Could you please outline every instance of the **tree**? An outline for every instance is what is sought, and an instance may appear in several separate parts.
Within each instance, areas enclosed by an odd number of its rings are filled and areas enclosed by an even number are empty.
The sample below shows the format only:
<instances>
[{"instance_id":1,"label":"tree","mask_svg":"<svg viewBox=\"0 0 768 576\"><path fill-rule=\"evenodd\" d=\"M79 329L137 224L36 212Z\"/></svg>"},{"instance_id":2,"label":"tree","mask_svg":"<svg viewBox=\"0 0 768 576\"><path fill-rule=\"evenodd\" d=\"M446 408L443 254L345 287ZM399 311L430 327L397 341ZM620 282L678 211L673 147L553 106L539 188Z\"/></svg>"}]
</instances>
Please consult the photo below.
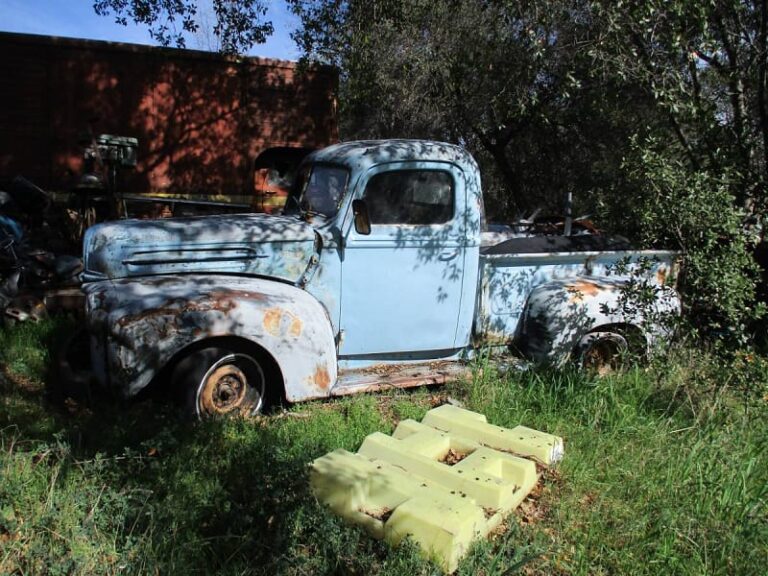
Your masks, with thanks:
<instances>
[{"instance_id":1,"label":"tree","mask_svg":"<svg viewBox=\"0 0 768 576\"><path fill-rule=\"evenodd\" d=\"M618 2L598 0L591 6L601 34L592 51L600 77L630 82L652 95L666 122L635 136L623 162L622 175L603 198L609 219L649 245L668 245L683 251L687 303L696 322L707 330L727 331L740 342L747 324L763 311L754 304L757 271L751 252L764 233L760 222L766 210L768 175L768 104L766 100L766 39L768 15L767 2L738 0Z\"/></svg>"},{"instance_id":2,"label":"tree","mask_svg":"<svg viewBox=\"0 0 768 576\"><path fill-rule=\"evenodd\" d=\"M289 0L304 25L296 37L307 59L336 64L342 72L341 99L344 134L356 137L417 136L443 139L466 145L483 164L486 190L493 190L497 210L508 218L542 206L557 212L565 193L571 191L582 208L599 210L604 227L630 236L640 246L677 248L683 252L686 272L682 286L693 318L708 329L730 327L739 335L751 316L755 277L744 220L763 211L766 179L765 45L765 3L739 0L616 2L612 0L498 1L454 0L433 3L423 0Z\"/></svg>"},{"instance_id":3,"label":"tree","mask_svg":"<svg viewBox=\"0 0 768 576\"><path fill-rule=\"evenodd\" d=\"M490 210L507 219L529 214L535 207L558 213L568 192L582 210L598 210L605 228L624 233L642 245L682 249L687 267L684 286L694 316L709 327L744 327L750 318L756 277L749 253L753 239L763 234L758 222L768 205L768 0L649 0L645 2L606 0L286 0L303 23L294 36L307 60L338 66L343 137L423 137L450 141L466 146L481 163ZM96 12L146 24L161 44L183 43L183 33L197 28L195 0L95 0ZM263 0L212 0L223 51L237 52L271 33Z\"/></svg>"},{"instance_id":4,"label":"tree","mask_svg":"<svg viewBox=\"0 0 768 576\"><path fill-rule=\"evenodd\" d=\"M560 214L566 194L572 192L581 210L590 211L592 189L606 185L617 168L629 137L653 110L651 99L644 93L610 81L601 88L592 81L590 52L594 34L589 2L578 0L543 0L480 2L473 0L456 0L439 2L394 0L289 0L303 25L295 37L307 60L335 64L341 71L340 99L344 137L430 137L460 143L471 150L481 164L491 212L506 220L531 213L536 207ZM608 98L599 91L607 85L611 91ZM629 94L639 106L626 106Z\"/></svg>"},{"instance_id":5,"label":"tree","mask_svg":"<svg viewBox=\"0 0 768 576\"><path fill-rule=\"evenodd\" d=\"M595 48L595 55L606 74L634 81L646 87L664 110L680 150L693 170L730 171L733 178L733 192L736 203L750 216L765 211L768 180L768 99L766 95L768 4L765 0L710 0L699 2L653 0L642 3L601 0L593 4L594 13L603 23L604 34Z\"/></svg>"},{"instance_id":6,"label":"tree","mask_svg":"<svg viewBox=\"0 0 768 576\"><path fill-rule=\"evenodd\" d=\"M147 27L152 38L164 46L174 45L185 48L185 34L193 34L199 30L200 24L197 18L200 8L198 0L94 0L94 10L99 15L113 17L118 24L125 25L130 21ZM244 53L255 44L263 43L273 31L272 23L265 20L268 4L263 0L213 0L211 5L214 17L213 33L217 39L221 52L232 54Z\"/></svg>"}]
</instances>

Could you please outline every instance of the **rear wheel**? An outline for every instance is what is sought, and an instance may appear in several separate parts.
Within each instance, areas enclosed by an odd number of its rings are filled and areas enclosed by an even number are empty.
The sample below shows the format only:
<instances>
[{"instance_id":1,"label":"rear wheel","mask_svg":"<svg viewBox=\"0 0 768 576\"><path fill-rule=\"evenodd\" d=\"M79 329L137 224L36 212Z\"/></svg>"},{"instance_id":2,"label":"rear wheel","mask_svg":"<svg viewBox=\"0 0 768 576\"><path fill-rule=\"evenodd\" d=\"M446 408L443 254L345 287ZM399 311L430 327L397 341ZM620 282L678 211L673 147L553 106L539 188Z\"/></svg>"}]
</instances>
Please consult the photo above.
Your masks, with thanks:
<instances>
[{"instance_id":1,"label":"rear wheel","mask_svg":"<svg viewBox=\"0 0 768 576\"><path fill-rule=\"evenodd\" d=\"M261 413L266 405L267 395L267 371L263 360L251 352L226 348L205 348L191 354L179 363L174 372L174 384L180 392L185 411L190 417L203 420L218 416L248 416Z\"/></svg>"},{"instance_id":2,"label":"rear wheel","mask_svg":"<svg viewBox=\"0 0 768 576\"><path fill-rule=\"evenodd\" d=\"M579 345L579 363L582 369L600 376L609 374L619 369L629 348L626 338L622 335L614 332L593 332L585 335Z\"/></svg>"}]
</instances>

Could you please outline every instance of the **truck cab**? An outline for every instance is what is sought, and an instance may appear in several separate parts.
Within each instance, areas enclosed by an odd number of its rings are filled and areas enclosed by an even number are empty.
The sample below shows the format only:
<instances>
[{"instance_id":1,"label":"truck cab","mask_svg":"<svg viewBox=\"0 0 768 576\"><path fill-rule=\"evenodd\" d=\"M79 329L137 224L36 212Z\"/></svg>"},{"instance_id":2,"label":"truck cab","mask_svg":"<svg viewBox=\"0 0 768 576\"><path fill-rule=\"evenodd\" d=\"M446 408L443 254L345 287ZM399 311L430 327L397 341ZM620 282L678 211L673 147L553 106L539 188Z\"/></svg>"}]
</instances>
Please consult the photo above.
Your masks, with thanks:
<instances>
[{"instance_id":1,"label":"truck cab","mask_svg":"<svg viewBox=\"0 0 768 576\"><path fill-rule=\"evenodd\" d=\"M403 359L450 356L469 345L478 284L477 275L482 224L479 173L470 155L456 146L407 141L357 142L335 146L313 154L303 168L300 184L289 201L288 212L311 220L321 235L323 254L317 276L306 288L328 309L335 330L339 335L338 355L341 362L365 358Z\"/></svg>"}]
</instances>

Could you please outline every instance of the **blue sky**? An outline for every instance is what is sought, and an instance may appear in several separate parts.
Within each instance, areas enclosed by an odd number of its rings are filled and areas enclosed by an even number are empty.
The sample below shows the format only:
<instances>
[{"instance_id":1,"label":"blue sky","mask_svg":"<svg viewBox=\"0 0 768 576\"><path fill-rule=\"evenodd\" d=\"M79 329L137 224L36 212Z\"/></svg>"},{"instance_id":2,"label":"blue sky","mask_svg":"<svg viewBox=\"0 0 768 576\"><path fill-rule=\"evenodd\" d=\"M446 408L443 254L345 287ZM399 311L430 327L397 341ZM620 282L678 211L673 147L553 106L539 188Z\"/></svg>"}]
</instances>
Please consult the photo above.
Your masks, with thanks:
<instances>
[{"instance_id":1,"label":"blue sky","mask_svg":"<svg viewBox=\"0 0 768 576\"><path fill-rule=\"evenodd\" d=\"M136 25L123 26L116 24L112 18L97 16L93 10L92 0L0 0L0 30L5 31L104 40L153 45L154 43L145 29ZM296 17L291 14L282 0L271 0L268 17L273 23L275 31L265 44L255 46L250 53L257 56L294 60L299 57L298 50L289 35L298 24ZM205 49L205 38L189 37L187 41L187 47Z\"/></svg>"}]
</instances>

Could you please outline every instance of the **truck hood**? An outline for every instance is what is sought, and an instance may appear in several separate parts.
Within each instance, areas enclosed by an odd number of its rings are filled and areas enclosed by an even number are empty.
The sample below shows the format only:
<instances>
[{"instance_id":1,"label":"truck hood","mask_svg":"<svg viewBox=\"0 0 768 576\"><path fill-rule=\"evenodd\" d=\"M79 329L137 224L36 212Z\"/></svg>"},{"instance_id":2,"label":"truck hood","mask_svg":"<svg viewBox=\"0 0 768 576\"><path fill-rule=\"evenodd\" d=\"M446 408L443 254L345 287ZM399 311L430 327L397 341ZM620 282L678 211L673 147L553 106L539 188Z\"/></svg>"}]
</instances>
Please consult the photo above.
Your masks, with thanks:
<instances>
[{"instance_id":1,"label":"truck hood","mask_svg":"<svg viewBox=\"0 0 768 576\"><path fill-rule=\"evenodd\" d=\"M126 220L99 224L87 229L84 240L84 281L93 281L152 275L190 273L230 273L272 277L291 282L297 282L305 271L315 250L316 233L310 225L294 217L259 214L242 214L154 220Z\"/></svg>"}]
</instances>

